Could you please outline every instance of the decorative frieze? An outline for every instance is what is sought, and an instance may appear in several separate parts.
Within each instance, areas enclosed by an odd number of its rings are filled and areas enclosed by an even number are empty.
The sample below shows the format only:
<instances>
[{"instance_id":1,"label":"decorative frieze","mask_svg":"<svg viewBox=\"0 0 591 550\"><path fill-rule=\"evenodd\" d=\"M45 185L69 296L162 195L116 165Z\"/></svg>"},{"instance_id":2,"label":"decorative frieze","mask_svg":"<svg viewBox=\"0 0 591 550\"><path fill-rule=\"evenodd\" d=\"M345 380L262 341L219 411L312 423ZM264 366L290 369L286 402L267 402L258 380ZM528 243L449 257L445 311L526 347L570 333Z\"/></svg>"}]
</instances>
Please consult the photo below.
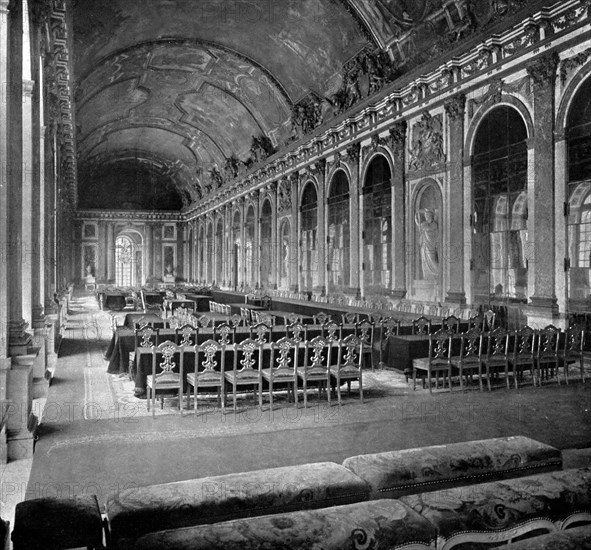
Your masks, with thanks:
<instances>
[{"instance_id":1,"label":"decorative frieze","mask_svg":"<svg viewBox=\"0 0 591 550\"><path fill-rule=\"evenodd\" d=\"M445 156L443 144L443 123L441 115L432 116L427 110L422 116L419 122L414 124L412 132L411 144L409 150L409 171L415 171L426 170L445 162Z\"/></svg>"},{"instance_id":2,"label":"decorative frieze","mask_svg":"<svg viewBox=\"0 0 591 550\"><path fill-rule=\"evenodd\" d=\"M476 109L481 106L488 106L496 104L500 102L502 98L504 83L502 79L494 79L491 83L486 93L481 97L477 99L470 99L468 102L468 114L469 118L473 117Z\"/></svg>"},{"instance_id":3,"label":"decorative frieze","mask_svg":"<svg viewBox=\"0 0 591 550\"><path fill-rule=\"evenodd\" d=\"M560 67L559 71L561 84L564 85L569 76L570 72L581 66L586 63L591 56L591 48L589 48L581 52L576 55L569 58L565 59L560 63Z\"/></svg>"}]
</instances>

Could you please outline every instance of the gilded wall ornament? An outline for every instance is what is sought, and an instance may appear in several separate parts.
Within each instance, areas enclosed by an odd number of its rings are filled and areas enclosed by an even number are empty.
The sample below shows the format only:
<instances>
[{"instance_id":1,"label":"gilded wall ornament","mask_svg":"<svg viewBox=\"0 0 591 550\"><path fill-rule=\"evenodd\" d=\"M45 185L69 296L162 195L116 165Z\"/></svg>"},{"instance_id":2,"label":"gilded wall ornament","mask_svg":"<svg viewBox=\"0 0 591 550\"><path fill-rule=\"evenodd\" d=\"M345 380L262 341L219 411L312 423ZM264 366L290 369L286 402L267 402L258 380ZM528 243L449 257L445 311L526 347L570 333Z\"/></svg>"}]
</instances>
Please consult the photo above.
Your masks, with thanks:
<instances>
[{"instance_id":1,"label":"gilded wall ornament","mask_svg":"<svg viewBox=\"0 0 591 550\"><path fill-rule=\"evenodd\" d=\"M433 116L429 113L425 112L420 121L413 126L413 132L411 146L409 150L409 170L421 170L430 168L440 163L445 161L445 154L443 148L443 132L442 115Z\"/></svg>"}]
</instances>

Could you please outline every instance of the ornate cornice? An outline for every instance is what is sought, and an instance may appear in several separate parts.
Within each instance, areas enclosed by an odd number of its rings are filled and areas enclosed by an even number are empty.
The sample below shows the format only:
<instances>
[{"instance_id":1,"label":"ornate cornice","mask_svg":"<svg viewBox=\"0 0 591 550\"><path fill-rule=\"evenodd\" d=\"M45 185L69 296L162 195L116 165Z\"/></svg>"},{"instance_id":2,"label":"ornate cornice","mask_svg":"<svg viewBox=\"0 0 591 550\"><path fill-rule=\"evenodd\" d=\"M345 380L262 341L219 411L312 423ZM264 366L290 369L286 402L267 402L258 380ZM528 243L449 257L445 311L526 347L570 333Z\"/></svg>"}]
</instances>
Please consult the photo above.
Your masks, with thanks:
<instances>
[{"instance_id":1,"label":"ornate cornice","mask_svg":"<svg viewBox=\"0 0 591 550\"><path fill-rule=\"evenodd\" d=\"M85 210L78 210L75 214L75 219L82 221L115 221L135 223L140 222L155 222L162 221L179 222L183 221L183 215L177 212L140 211Z\"/></svg>"},{"instance_id":2,"label":"ornate cornice","mask_svg":"<svg viewBox=\"0 0 591 550\"><path fill-rule=\"evenodd\" d=\"M351 142L359 142L391 130L398 132L394 125L416 115L417 109L430 108L434 104L448 98L452 90L470 86L476 88L490 80L489 72L493 67L496 73L502 72L505 65L525 62L540 51L550 48L568 33L576 33L589 22L588 1L566 0L544 8L511 27L494 35L492 43L490 37L478 44L474 44L429 72L418 75L412 80L396 80L374 95L356 105L340 117L332 120L332 126L323 125L306 139L294 142L284 151L275 155L268 160L267 166L273 165L275 169L272 179L303 171L320 157L329 158L344 150ZM472 117L477 107L500 101L504 91L511 91L515 86L519 86L519 91L528 94L527 83L522 82L507 84L497 77L484 96L467 101L468 115ZM259 187L264 186L269 178L264 166L257 166L238 181L229 182L225 188L233 194L245 194L251 186ZM215 191L187 213L189 217L198 216L221 204L221 193ZM397 138L391 135L387 139L392 145Z\"/></svg>"}]
</instances>

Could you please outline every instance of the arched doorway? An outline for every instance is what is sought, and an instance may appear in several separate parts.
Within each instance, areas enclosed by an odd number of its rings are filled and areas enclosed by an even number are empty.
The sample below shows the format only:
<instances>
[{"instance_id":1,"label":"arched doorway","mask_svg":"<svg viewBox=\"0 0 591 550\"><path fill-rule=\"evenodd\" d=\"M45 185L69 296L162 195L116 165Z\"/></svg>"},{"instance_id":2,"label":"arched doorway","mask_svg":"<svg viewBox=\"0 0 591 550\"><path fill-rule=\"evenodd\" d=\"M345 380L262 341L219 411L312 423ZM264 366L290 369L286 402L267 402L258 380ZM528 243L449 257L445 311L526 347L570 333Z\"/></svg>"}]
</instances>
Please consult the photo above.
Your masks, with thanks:
<instances>
[{"instance_id":1,"label":"arched doorway","mask_svg":"<svg viewBox=\"0 0 591 550\"><path fill-rule=\"evenodd\" d=\"M245 230L245 246L246 280L246 285L253 287L255 286L255 270L256 266L254 264L255 228L255 221L254 208L251 204L247 210Z\"/></svg>"},{"instance_id":2,"label":"arched doorway","mask_svg":"<svg viewBox=\"0 0 591 550\"><path fill-rule=\"evenodd\" d=\"M392 220L391 197L391 170L387 159L382 155L378 155L373 159L368 167L362 191L363 203L363 230L362 234L363 260L363 295L382 292L391 289L392 281Z\"/></svg>"},{"instance_id":3,"label":"arched doorway","mask_svg":"<svg viewBox=\"0 0 591 550\"><path fill-rule=\"evenodd\" d=\"M116 286L127 287L137 286L143 284L142 263L142 240L140 235L135 233L122 233L116 237L115 246L115 272Z\"/></svg>"},{"instance_id":4,"label":"arched doorway","mask_svg":"<svg viewBox=\"0 0 591 550\"><path fill-rule=\"evenodd\" d=\"M329 292L342 291L350 287L350 228L349 185L348 177L343 170L338 170L333 177L330 187L328 197L327 234L327 265L328 269L327 286Z\"/></svg>"},{"instance_id":5,"label":"arched doorway","mask_svg":"<svg viewBox=\"0 0 591 550\"><path fill-rule=\"evenodd\" d=\"M300 211L301 211L300 260L300 290L312 291L318 284L318 261L317 240L318 206L317 192L315 186L312 182L308 182L305 186L302 195Z\"/></svg>"},{"instance_id":6,"label":"arched doorway","mask_svg":"<svg viewBox=\"0 0 591 550\"><path fill-rule=\"evenodd\" d=\"M485 304L527 300L527 265L525 251L527 236L527 128L521 115L514 107L502 105L492 109L482 120L475 135L472 168L473 202L472 222L473 228L473 286L475 302Z\"/></svg>"},{"instance_id":7,"label":"arched doorway","mask_svg":"<svg viewBox=\"0 0 591 550\"><path fill-rule=\"evenodd\" d=\"M583 310L587 311L591 306L591 158L589 154L591 150L591 78L587 78L579 88L569 109L566 132L568 156L568 188L567 192L569 209L568 214L568 256L570 264L568 283L568 291L569 307L570 311Z\"/></svg>"}]
</instances>

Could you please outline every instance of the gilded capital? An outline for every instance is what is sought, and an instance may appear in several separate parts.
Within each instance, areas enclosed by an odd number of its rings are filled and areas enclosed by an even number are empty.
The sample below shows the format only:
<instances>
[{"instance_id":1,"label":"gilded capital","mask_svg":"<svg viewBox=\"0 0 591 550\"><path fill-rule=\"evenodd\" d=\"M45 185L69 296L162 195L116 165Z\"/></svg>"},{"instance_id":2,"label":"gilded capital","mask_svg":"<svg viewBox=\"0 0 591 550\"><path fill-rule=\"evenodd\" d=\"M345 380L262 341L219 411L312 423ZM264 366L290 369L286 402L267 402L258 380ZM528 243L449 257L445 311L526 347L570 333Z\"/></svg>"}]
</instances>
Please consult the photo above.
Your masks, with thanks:
<instances>
[{"instance_id":1,"label":"gilded capital","mask_svg":"<svg viewBox=\"0 0 591 550\"><path fill-rule=\"evenodd\" d=\"M453 120L463 118L465 111L466 97L464 93L459 93L449 99L445 102L444 106L449 118Z\"/></svg>"},{"instance_id":2,"label":"gilded capital","mask_svg":"<svg viewBox=\"0 0 591 550\"><path fill-rule=\"evenodd\" d=\"M559 61L559 56L555 51L541 56L528 66L527 69L529 75L537 86L545 86L552 85L554 81Z\"/></svg>"}]
</instances>

